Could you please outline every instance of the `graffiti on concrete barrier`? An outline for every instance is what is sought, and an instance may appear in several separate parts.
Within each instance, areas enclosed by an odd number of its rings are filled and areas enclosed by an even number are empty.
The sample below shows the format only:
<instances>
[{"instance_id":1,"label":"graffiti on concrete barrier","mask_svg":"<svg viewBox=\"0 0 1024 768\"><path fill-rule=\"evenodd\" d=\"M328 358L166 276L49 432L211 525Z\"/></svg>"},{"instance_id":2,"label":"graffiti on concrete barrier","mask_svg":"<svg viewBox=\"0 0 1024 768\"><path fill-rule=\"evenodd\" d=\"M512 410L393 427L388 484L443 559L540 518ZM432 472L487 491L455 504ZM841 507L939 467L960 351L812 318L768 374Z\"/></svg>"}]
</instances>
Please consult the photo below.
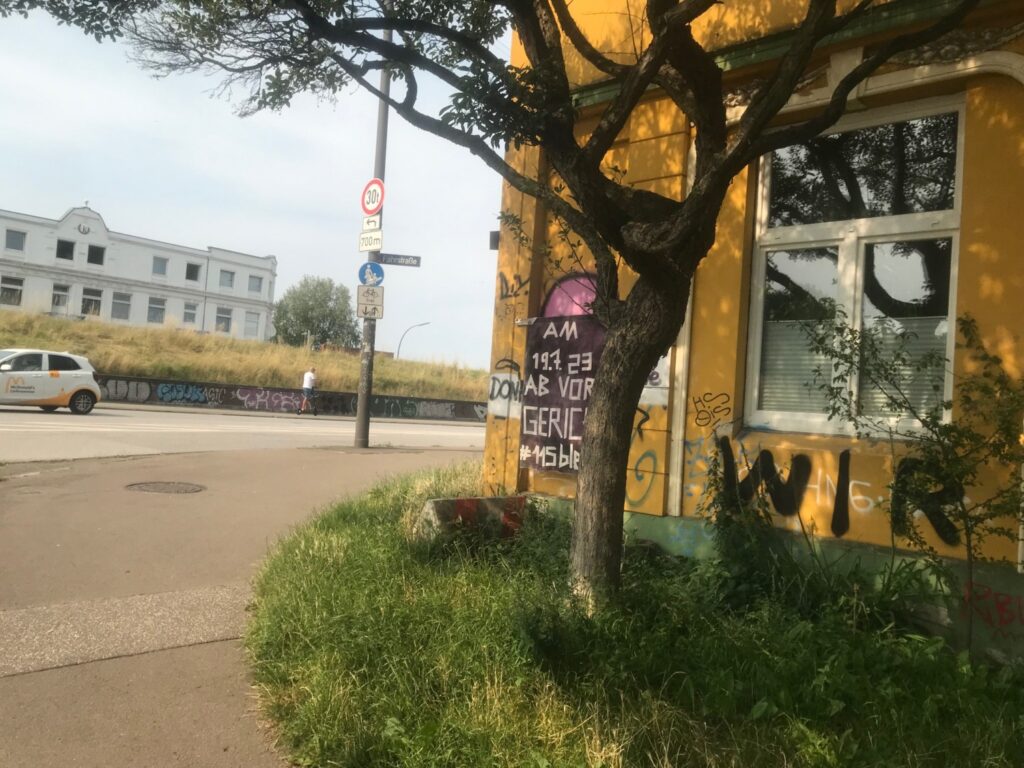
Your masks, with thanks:
<instances>
[{"instance_id":1,"label":"graffiti on concrete barrier","mask_svg":"<svg viewBox=\"0 0 1024 768\"><path fill-rule=\"evenodd\" d=\"M220 406L224 401L226 392L224 387L204 385L180 382L162 382L156 386L156 397L160 402L170 404L200 404L212 406Z\"/></svg>"},{"instance_id":2,"label":"graffiti on concrete barrier","mask_svg":"<svg viewBox=\"0 0 1024 768\"><path fill-rule=\"evenodd\" d=\"M293 389L266 387L240 387L206 383L173 381L127 377L98 377L102 398L111 402L235 409L283 413L295 411L301 402L301 392ZM486 420L487 404L474 402L378 395L371 397L369 410L372 417L469 421L480 422ZM318 392L318 411L323 414L355 416L358 398L355 392Z\"/></svg>"},{"instance_id":3,"label":"graffiti on concrete barrier","mask_svg":"<svg viewBox=\"0 0 1024 768\"><path fill-rule=\"evenodd\" d=\"M149 400L151 393L151 386L148 381L140 380L131 380L116 378L101 379L100 383L102 400L114 402L145 403Z\"/></svg>"}]
</instances>

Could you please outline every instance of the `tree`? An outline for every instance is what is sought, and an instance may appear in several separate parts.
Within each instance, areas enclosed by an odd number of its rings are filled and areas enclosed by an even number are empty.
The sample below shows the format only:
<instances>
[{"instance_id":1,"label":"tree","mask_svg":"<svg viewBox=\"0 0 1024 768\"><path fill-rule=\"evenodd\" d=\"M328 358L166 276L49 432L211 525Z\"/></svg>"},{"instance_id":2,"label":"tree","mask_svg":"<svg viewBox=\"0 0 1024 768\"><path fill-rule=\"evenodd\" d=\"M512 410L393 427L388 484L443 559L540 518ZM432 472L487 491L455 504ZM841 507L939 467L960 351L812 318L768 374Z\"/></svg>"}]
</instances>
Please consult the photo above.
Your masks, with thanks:
<instances>
[{"instance_id":1,"label":"tree","mask_svg":"<svg viewBox=\"0 0 1024 768\"><path fill-rule=\"evenodd\" d=\"M648 372L674 341L685 317L688 292L695 270L714 243L716 219L732 179L761 155L817 136L841 118L851 91L895 54L926 43L957 27L981 0L960 0L933 21L876 44L839 80L827 105L778 130L767 130L820 56L820 45L887 3L882 0L852 0L840 14L836 0L806 0L806 13L792 31L788 48L756 84L741 118L731 126L727 118L724 73L712 53L696 40L690 25L721 0L623 0L625 14L639 7L637 46L632 54L600 50L583 34L568 0L334 0L106 0L118 14L119 29L133 40L143 61L159 74L198 69L221 71L227 87L246 89L241 112L284 108L297 92L333 96L353 82L381 98L374 76L389 68L396 86L386 100L395 112L415 126L470 150L520 192L535 196L588 246L598 268L595 313L608 329L586 419L578 478L571 560L577 592L590 599L617 587L621 553L626 467L635 411ZM695 151L692 186L683 201L630 187L602 162L637 105L651 88L658 88L690 121ZM613 85L596 121L581 129L566 60L571 50L583 57ZM110 31L84 9L96 4L71 0L0 0L8 12L36 4L97 34ZM500 146L538 146L565 192L522 174ZM438 115L419 108L420 80L437 80L455 93ZM489 47L511 27L517 35L529 65L512 68ZM628 294L621 292L617 277L620 262L640 276ZM735 13L756 16L763 3L736 3Z\"/></svg>"},{"instance_id":2,"label":"tree","mask_svg":"<svg viewBox=\"0 0 1024 768\"><path fill-rule=\"evenodd\" d=\"M349 290L343 285L325 277L305 276L299 283L286 291L274 307L274 324L278 339L289 345L302 345L310 341L317 344L333 344L345 347L358 347L360 336L351 303Z\"/></svg>"}]
</instances>

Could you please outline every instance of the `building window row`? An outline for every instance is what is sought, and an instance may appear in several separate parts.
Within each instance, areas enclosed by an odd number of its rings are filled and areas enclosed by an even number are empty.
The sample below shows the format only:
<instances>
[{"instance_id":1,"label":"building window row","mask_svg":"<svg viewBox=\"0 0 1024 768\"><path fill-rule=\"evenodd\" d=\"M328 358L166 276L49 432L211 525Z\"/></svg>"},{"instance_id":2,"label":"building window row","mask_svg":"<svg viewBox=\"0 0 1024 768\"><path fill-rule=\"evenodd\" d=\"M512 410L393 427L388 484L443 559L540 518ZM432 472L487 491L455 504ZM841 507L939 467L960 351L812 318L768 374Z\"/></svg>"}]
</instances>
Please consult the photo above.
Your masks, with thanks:
<instances>
[{"instance_id":1,"label":"building window row","mask_svg":"<svg viewBox=\"0 0 1024 768\"><path fill-rule=\"evenodd\" d=\"M222 269L220 272L219 286L224 289L233 290L235 285L235 278L236 274L234 271ZM258 275L249 275L248 280L248 292L253 293L262 294L263 288L263 277Z\"/></svg>"},{"instance_id":2,"label":"building window row","mask_svg":"<svg viewBox=\"0 0 1024 768\"><path fill-rule=\"evenodd\" d=\"M105 262L105 255L106 247L94 244L87 245L86 260L87 264L98 266L103 266ZM74 260L76 245L74 241L58 239L55 252L56 258L64 260Z\"/></svg>"}]
</instances>

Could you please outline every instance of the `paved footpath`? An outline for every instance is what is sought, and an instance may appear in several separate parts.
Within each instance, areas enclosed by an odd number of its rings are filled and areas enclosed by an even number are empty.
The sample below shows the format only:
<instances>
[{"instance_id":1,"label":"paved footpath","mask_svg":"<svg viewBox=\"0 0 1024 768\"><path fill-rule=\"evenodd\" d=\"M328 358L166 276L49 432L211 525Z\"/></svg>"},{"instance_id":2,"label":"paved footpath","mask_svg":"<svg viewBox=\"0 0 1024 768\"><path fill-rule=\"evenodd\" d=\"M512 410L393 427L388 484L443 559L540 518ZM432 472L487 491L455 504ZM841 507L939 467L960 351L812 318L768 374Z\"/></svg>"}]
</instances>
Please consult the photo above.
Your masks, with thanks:
<instances>
[{"instance_id":1,"label":"paved footpath","mask_svg":"<svg viewBox=\"0 0 1024 768\"><path fill-rule=\"evenodd\" d=\"M0 765L4 768L166 768L171 766L277 768L287 765L273 750L272 737L259 720L240 642L252 576L274 541L321 506L362 491L382 477L477 457L468 452L389 449L300 449L182 454L0 467L0 704ZM125 488L139 482L183 482L206 486L204 491L191 494L142 493Z\"/></svg>"}]
</instances>

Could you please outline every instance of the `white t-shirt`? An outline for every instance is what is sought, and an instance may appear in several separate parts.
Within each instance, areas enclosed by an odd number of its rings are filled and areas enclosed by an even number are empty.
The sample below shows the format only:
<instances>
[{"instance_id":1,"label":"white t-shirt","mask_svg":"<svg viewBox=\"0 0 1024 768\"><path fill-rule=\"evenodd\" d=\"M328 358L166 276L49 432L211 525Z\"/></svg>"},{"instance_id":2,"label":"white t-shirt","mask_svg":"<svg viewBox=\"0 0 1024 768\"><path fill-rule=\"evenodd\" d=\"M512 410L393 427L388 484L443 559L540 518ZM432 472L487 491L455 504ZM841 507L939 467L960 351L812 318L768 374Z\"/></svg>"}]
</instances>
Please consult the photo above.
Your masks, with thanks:
<instances>
[{"instance_id":1,"label":"white t-shirt","mask_svg":"<svg viewBox=\"0 0 1024 768\"><path fill-rule=\"evenodd\" d=\"M302 387L305 389L310 389L315 388L316 382L316 375L312 371L308 371L304 373Z\"/></svg>"}]
</instances>

